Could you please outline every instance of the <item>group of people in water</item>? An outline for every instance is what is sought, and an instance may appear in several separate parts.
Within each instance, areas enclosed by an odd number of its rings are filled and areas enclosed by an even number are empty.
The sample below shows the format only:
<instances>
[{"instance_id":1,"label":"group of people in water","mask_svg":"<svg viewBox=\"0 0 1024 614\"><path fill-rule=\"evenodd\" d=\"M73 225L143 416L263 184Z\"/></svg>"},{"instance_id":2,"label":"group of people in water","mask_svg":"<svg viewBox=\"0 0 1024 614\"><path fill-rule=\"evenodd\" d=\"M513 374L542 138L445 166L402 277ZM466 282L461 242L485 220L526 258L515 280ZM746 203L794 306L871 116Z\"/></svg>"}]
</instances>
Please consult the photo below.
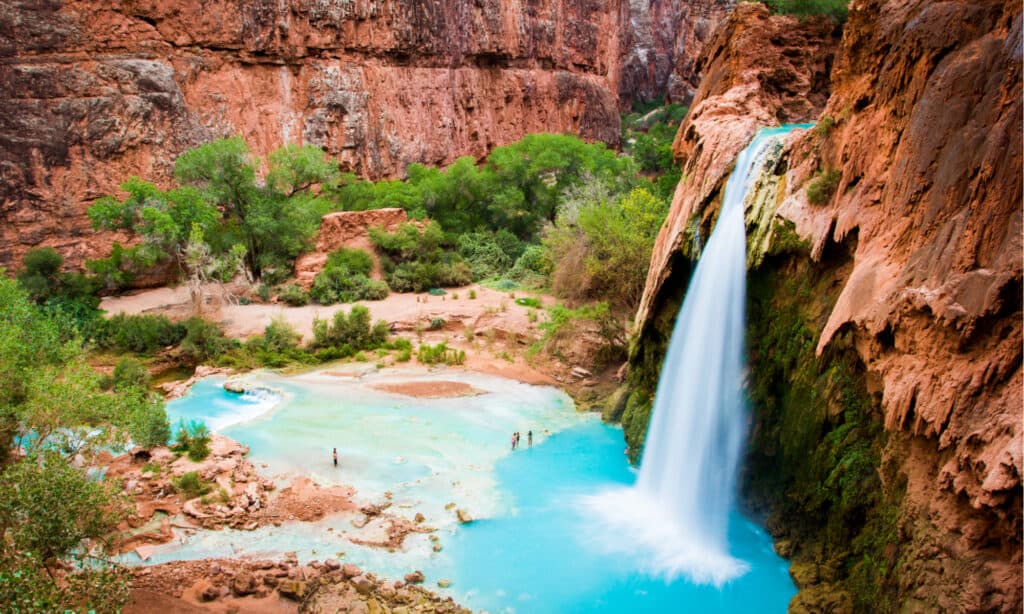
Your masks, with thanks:
<instances>
[{"instance_id":1,"label":"group of people in water","mask_svg":"<svg viewBox=\"0 0 1024 614\"><path fill-rule=\"evenodd\" d=\"M512 450L515 450L519 446L520 438L520 433L517 431L512 434L511 445ZM532 447L533 438L532 429L528 433L528 446Z\"/></svg>"},{"instance_id":2,"label":"group of people in water","mask_svg":"<svg viewBox=\"0 0 1024 614\"><path fill-rule=\"evenodd\" d=\"M512 434L511 441L511 448L514 450L519 447L520 439L520 432L517 431ZM333 466L338 467L338 457L337 448L334 448L332 452ZM532 430L529 430L527 434L527 439L528 447L532 447L533 439L533 435Z\"/></svg>"}]
</instances>

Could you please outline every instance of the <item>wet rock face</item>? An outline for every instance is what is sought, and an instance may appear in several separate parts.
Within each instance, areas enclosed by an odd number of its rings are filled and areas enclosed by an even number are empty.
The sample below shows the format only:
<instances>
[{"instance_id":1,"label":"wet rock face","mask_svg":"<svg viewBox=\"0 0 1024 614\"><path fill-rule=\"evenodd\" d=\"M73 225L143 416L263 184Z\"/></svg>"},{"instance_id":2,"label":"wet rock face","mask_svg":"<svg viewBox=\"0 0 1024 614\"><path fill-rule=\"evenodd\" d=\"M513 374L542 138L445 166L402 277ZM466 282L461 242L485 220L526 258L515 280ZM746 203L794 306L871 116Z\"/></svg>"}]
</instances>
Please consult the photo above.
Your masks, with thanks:
<instances>
[{"instance_id":1,"label":"wet rock face","mask_svg":"<svg viewBox=\"0 0 1024 614\"><path fill-rule=\"evenodd\" d=\"M115 236L94 234L84 214L90 203L132 174L166 184L178 153L217 137L241 134L258 155L289 141L317 144L342 161L343 168L371 177L400 175L408 163L446 164L462 154L481 156L530 132L571 132L615 144L620 134L613 75L618 63L619 5L609 0L514 2L448 0L444 2L338 1L243 2L239 0L99 3L92 0L37 2L6 2L0 24L0 152L0 265L14 266L29 247L48 244L62 251L70 267L104 254Z\"/></svg>"},{"instance_id":2,"label":"wet rock face","mask_svg":"<svg viewBox=\"0 0 1024 614\"><path fill-rule=\"evenodd\" d=\"M735 0L631 0L622 3L624 27L621 36L621 48L619 96L621 106L626 109L634 101L648 101L667 98L673 102L689 104L696 93L700 80L698 62L702 49L735 6Z\"/></svg>"},{"instance_id":3,"label":"wet rock face","mask_svg":"<svg viewBox=\"0 0 1024 614\"><path fill-rule=\"evenodd\" d=\"M866 371L867 392L874 396L889 442L881 462L897 467L901 482L897 543L892 544L891 558L901 561L894 580L899 601L910 609L962 611L1015 611L1021 608L1021 408L1022 404L1021 243L1021 6L994 1L870 0L853 4L838 50L820 128L791 138L777 211L810 246L809 260L826 262L830 248L844 242L852 251L852 263L837 284L838 297L822 321L816 351L824 361L840 338L848 340ZM790 96L794 84L820 92L811 62L787 75L757 61L771 49L747 55L741 40L757 33L731 21L728 47L710 44L698 99L677 137L675 149L684 166L684 178L657 246L638 320L645 327L663 316L666 288L687 224L714 215L716 196L733 159L759 125L799 119L819 105L813 94L806 104ZM838 187L817 204L809 203L806 190L821 172L838 169ZM735 19L762 20L749 8ZM773 39L771 48L792 48Z\"/></svg>"}]
</instances>

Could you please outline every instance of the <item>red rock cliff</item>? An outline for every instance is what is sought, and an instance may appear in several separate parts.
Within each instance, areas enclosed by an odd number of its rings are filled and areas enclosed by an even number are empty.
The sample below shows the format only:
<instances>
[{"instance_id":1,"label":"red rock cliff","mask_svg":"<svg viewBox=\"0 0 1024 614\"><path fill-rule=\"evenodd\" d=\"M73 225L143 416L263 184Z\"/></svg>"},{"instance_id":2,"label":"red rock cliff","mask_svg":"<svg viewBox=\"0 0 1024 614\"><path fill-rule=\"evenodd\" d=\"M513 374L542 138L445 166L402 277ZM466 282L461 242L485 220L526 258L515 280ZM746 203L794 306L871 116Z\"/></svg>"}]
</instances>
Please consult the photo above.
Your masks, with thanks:
<instances>
[{"instance_id":1,"label":"red rock cliff","mask_svg":"<svg viewBox=\"0 0 1024 614\"><path fill-rule=\"evenodd\" d=\"M843 269L838 296L817 343L820 356L841 333L852 339L893 445L883 462L896 462L907 486L900 504L896 595L906 611L1021 611L1022 223L1021 4L997 1L855 0L831 76L831 89L820 130L805 132L790 143L789 166L780 187L778 215L795 223L798 234L810 242L812 261L821 258L827 245L842 242L853 246L852 265ZM815 80L805 68L783 74L739 42L745 26L764 23L757 10L746 7L726 38L733 48L717 47L704 60L704 79L691 115L680 129L675 148L684 165L684 176L656 248L637 324L649 327L663 306L661 292L687 224L696 216L706 216L733 158L758 126L802 116L801 101L778 91L780 83L804 84ZM805 191L815 172L839 169L838 188L826 204L810 205ZM763 53L789 55L775 39Z\"/></svg>"},{"instance_id":2,"label":"red rock cliff","mask_svg":"<svg viewBox=\"0 0 1024 614\"><path fill-rule=\"evenodd\" d=\"M320 145L349 169L369 177L401 174L409 161L443 165L461 155L483 155L530 132L576 132L585 138L617 143L620 122L613 85L618 65L619 6L616 0L513 2L448 0L441 2L373 0L356 2L292 0L285 2L119 0L115 2L12 0L0 12L0 234L0 265L13 265L31 245L56 245L73 265L108 248L109 237L95 238L83 213L91 202L133 173L158 182L166 181L177 153L219 136L241 134L258 155L289 141Z\"/></svg>"}]
</instances>

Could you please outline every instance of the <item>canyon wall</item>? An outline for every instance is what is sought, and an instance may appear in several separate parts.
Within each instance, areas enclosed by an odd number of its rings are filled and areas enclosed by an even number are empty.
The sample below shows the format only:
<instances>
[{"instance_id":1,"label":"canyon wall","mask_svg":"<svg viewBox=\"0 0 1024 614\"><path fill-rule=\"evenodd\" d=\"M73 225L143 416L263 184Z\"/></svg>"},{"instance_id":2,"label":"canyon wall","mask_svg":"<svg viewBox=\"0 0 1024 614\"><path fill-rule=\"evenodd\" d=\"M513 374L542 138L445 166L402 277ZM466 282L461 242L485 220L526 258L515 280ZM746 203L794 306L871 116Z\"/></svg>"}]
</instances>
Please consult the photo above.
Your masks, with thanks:
<instances>
[{"instance_id":1,"label":"canyon wall","mask_svg":"<svg viewBox=\"0 0 1024 614\"><path fill-rule=\"evenodd\" d=\"M166 184L177 154L217 137L240 134L258 155L287 142L315 143L340 160L342 167L367 177L399 176L409 162L444 165L461 155L484 156L491 148L515 141L530 132L572 132L591 140L618 143L620 129L616 93L621 8L616 0L469 1L293 0L286 2L116 0L13 0L5 3L0 19L0 217L0 265L11 267L30 246L53 245L75 266L108 250L112 236L93 234L84 213L95 198L113 191L130 174Z\"/></svg>"},{"instance_id":2,"label":"canyon wall","mask_svg":"<svg viewBox=\"0 0 1024 614\"><path fill-rule=\"evenodd\" d=\"M623 14L620 20L623 25L620 35L621 46L618 89L620 104L624 110L634 101L650 101L668 99L673 102L690 104L700 82L697 62L703 48L735 5L735 0L629 0L622 3Z\"/></svg>"},{"instance_id":3,"label":"canyon wall","mask_svg":"<svg viewBox=\"0 0 1024 614\"><path fill-rule=\"evenodd\" d=\"M874 604L873 611L1019 611L1021 607L1022 206L1021 5L996 1L863 0L853 3L831 73L830 94L816 126L790 138L780 164L769 170L774 192L748 203L752 235L767 216L770 232L760 268L751 271L752 451L745 479L751 504L766 504L779 550L794 560L791 572L801 590L791 605L792 611L848 611ZM734 158L757 126L801 119L818 104L819 86L806 103L788 92L817 80L816 69L824 59L780 71L758 51L766 45L791 57L765 24L763 10L745 7L724 27L729 47L712 45L702 60L705 75L691 115L680 128L675 147L684 175L657 245L637 322L641 341L633 350L631 381L640 391L651 379L684 289L692 250L687 239L710 227L723 181ZM624 422L628 429L645 408L644 399L628 404Z\"/></svg>"}]
</instances>

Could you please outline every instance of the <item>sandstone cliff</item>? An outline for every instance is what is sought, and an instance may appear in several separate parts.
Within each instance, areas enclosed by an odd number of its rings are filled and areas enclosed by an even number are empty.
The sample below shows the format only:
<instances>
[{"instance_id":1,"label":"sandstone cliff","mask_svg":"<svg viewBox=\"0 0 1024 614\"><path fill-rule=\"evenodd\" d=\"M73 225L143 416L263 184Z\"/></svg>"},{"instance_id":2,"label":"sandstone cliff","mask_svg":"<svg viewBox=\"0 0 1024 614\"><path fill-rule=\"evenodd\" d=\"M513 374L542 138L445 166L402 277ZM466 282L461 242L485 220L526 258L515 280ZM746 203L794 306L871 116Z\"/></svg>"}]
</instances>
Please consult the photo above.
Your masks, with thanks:
<instances>
[{"instance_id":1,"label":"sandstone cliff","mask_svg":"<svg viewBox=\"0 0 1024 614\"><path fill-rule=\"evenodd\" d=\"M109 248L110 236L94 237L83 214L90 203L133 173L158 182L166 181L177 153L219 136L241 134L258 155L289 141L317 144L341 160L343 167L369 177L400 174L411 161L442 165L461 155L483 155L530 132L570 132L616 144L620 133L617 101L612 86L618 63L619 4L612 0L517 2L288 1L284 2L120 0L112 3L78 0L43 2L12 0L0 14L0 207L0 265L15 265L28 247L43 244L57 246L72 266Z\"/></svg>"},{"instance_id":2,"label":"sandstone cliff","mask_svg":"<svg viewBox=\"0 0 1024 614\"><path fill-rule=\"evenodd\" d=\"M624 25L620 35L621 52L620 57L618 92L621 106L626 109L634 100L649 101L667 97L672 101L687 104L692 100L699 84L698 60L702 49L735 5L735 0L630 0L622 3L623 14L620 20Z\"/></svg>"},{"instance_id":3,"label":"sandstone cliff","mask_svg":"<svg viewBox=\"0 0 1024 614\"><path fill-rule=\"evenodd\" d=\"M779 232L772 240L806 252L764 264L785 269L750 273L755 283L763 276L804 275L827 300L798 306L805 325L817 335L806 349L819 363L811 379L840 366L851 374L850 396L864 395L882 432L875 437L864 423L843 440L846 447L863 444L877 464L873 477L883 494L838 543L823 527L813 553L785 544L784 550L810 566L794 565L794 575L802 590L792 609L851 608L847 595L869 590L844 574L842 545L872 553L878 589L908 611L1019 611L1021 607L1021 291L1021 6L997 1L869 0L853 4L831 75L831 94L817 127L791 139L770 205L778 205L776 223L796 230L799 240ZM703 60L704 79L690 118L681 126L675 147L685 172L656 248L638 321L643 337L657 341L681 299L688 225L707 226L728 167L757 126L805 118L818 104L817 59L776 70L777 53L792 59L788 42L777 38L760 10L746 7L719 32ZM767 442L766 408L754 407L754 457L768 463L786 441ZM807 187L828 170L837 170L838 185L818 205L808 203ZM773 518L772 531L808 540L812 520ZM822 390L824 399L826 429L842 423L842 404L828 399L833 391ZM752 357L755 383L760 371L785 348L772 348ZM657 360L641 351L634 355L634 368L650 370ZM802 408L779 398L782 415ZM754 40L739 44L746 31Z\"/></svg>"}]
</instances>

